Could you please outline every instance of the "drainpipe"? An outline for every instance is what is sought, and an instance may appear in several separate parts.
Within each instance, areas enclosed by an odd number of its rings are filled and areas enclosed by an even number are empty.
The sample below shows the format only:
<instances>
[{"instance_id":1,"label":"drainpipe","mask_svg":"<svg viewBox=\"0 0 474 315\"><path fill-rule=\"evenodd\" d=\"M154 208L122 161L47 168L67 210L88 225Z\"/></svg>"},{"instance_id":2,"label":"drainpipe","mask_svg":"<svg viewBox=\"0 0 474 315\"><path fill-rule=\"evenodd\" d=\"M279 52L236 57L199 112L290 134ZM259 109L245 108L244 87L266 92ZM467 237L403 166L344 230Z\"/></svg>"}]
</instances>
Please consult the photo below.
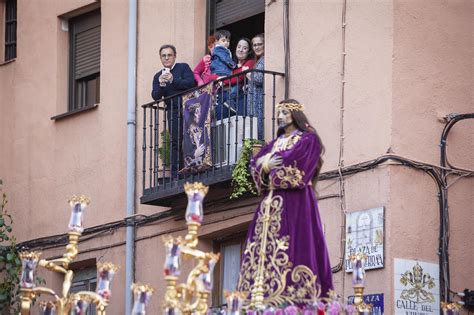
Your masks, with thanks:
<instances>
[{"instance_id":1,"label":"drainpipe","mask_svg":"<svg viewBox=\"0 0 474 315\"><path fill-rule=\"evenodd\" d=\"M289 83L290 75L289 71L290 61L290 57L289 34L289 0L284 0L283 17L284 44L285 66L285 99L289 99Z\"/></svg>"},{"instance_id":2,"label":"drainpipe","mask_svg":"<svg viewBox=\"0 0 474 315\"><path fill-rule=\"evenodd\" d=\"M129 218L135 214L135 179L136 161L135 157L136 141L136 52L137 42L136 44L137 25L137 0L129 0L129 14L128 37L128 90L127 103L128 107L127 114L127 177L126 200L126 217ZM135 253L135 229L134 225L127 221L126 234L126 254L125 263L126 267L125 274L125 310L124 314L132 314L133 294L132 296L131 286L134 281L135 263L134 259Z\"/></svg>"}]
</instances>

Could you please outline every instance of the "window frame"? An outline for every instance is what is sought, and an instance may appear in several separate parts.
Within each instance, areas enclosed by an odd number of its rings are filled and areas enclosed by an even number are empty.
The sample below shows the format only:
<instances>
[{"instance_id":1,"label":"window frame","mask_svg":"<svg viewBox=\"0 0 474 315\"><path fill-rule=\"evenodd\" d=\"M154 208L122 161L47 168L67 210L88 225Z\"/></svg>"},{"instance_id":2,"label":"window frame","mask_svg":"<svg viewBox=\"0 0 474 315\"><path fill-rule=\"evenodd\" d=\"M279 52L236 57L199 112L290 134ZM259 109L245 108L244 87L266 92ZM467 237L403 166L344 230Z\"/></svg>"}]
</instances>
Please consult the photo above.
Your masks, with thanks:
<instances>
[{"instance_id":1,"label":"window frame","mask_svg":"<svg viewBox=\"0 0 474 315\"><path fill-rule=\"evenodd\" d=\"M75 78L77 68L76 59L76 43L75 36L80 32L76 32L76 28L84 27L85 24L95 24L89 21L97 17L100 30L100 35L102 30L102 18L101 9L99 8L71 18L68 20L69 28L69 60L68 83L68 101L67 114L80 112L97 107L100 102L100 64L98 70L98 71L77 79ZM88 93L90 90L87 85L95 80L95 93L92 97L96 99L92 103L88 103L89 96ZM78 94L80 91L82 95L81 100L77 101ZM101 36L99 36L99 47L102 47ZM99 64L102 56L99 48Z\"/></svg>"},{"instance_id":2,"label":"window frame","mask_svg":"<svg viewBox=\"0 0 474 315\"><path fill-rule=\"evenodd\" d=\"M80 290L74 291L74 284L82 283L83 282L87 288L86 291L91 291L95 292L97 287L97 267L95 263L96 261L95 259L91 259L86 261L78 262L72 264L70 269L74 271L74 276L72 282L71 281L70 293L76 293L82 291ZM88 307L87 314L92 315L96 315L97 311L95 306L92 302ZM92 275L87 276L88 273L91 273L95 275L93 278ZM96 287L91 290L94 286Z\"/></svg>"},{"instance_id":3,"label":"window frame","mask_svg":"<svg viewBox=\"0 0 474 315\"><path fill-rule=\"evenodd\" d=\"M213 241L213 251L220 254L220 258L218 263L213 273L213 279L212 302L212 307L217 307L221 306L226 303L222 303L221 301L226 299L223 296L223 283L224 279L222 276L224 273L224 262L225 258L223 254L223 247L238 244L240 243L240 260L242 257L242 255L245 249L245 245L247 233L247 231L241 231L220 239L218 239Z\"/></svg>"},{"instance_id":4,"label":"window frame","mask_svg":"<svg viewBox=\"0 0 474 315\"><path fill-rule=\"evenodd\" d=\"M17 23L18 5L17 0L4 0L3 7L3 29L2 28L3 36L3 59L4 63L6 63L15 60L17 57Z\"/></svg>"}]
</instances>

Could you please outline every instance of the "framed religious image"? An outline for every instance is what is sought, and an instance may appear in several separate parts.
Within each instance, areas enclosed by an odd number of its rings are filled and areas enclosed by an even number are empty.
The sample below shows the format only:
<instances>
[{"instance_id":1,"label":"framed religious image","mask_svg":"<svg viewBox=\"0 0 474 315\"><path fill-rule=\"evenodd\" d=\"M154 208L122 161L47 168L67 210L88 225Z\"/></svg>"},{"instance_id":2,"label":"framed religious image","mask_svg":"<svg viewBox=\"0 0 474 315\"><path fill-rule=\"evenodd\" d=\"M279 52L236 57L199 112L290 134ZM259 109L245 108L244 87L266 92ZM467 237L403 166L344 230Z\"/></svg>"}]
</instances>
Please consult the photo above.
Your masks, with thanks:
<instances>
[{"instance_id":1,"label":"framed religious image","mask_svg":"<svg viewBox=\"0 0 474 315\"><path fill-rule=\"evenodd\" d=\"M352 255L356 253L362 253L368 256L364 266L366 270L382 268L384 267L384 209L382 206L377 208L352 212L348 212L346 215L346 246L345 269L346 272L352 272L352 264L349 258Z\"/></svg>"},{"instance_id":2,"label":"framed religious image","mask_svg":"<svg viewBox=\"0 0 474 315\"><path fill-rule=\"evenodd\" d=\"M212 165L212 158L210 132L211 109L212 101L212 85L208 85L202 88L183 96L183 142L184 168L179 172L185 174L204 171Z\"/></svg>"}]
</instances>

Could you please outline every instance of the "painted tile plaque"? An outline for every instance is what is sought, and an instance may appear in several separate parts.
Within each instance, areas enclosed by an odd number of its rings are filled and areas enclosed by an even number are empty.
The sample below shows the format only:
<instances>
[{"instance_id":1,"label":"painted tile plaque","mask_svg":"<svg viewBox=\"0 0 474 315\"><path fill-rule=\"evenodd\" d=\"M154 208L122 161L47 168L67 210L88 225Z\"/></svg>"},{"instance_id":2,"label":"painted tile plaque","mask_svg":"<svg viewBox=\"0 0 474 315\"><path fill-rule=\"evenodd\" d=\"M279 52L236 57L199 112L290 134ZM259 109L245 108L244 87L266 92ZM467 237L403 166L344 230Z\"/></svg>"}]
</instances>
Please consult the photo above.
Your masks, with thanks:
<instances>
[{"instance_id":1,"label":"painted tile plaque","mask_svg":"<svg viewBox=\"0 0 474 315\"><path fill-rule=\"evenodd\" d=\"M361 211L351 212L346 213L346 247L345 268L346 272L352 272L352 264L349 258L352 254L359 252L363 253L367 255L367 259L364 266L366 270L382 268L384 267L384 208L380 207Z\"/></svg>"},{"instance_id":2,"label":"painted tile plaque","mask_svg":"<svg viewBox=\"0 0 474 315\"><path fill-rule=\"evenodd\" d=\"M394 258L394 288L395 292L394 299L394 314L399 315L403 314L418 315L428 315L440 313L439 307L440 303L439 298L439 265L437 264L413 260L400 259Z\"/></svg>"}]
</instances>

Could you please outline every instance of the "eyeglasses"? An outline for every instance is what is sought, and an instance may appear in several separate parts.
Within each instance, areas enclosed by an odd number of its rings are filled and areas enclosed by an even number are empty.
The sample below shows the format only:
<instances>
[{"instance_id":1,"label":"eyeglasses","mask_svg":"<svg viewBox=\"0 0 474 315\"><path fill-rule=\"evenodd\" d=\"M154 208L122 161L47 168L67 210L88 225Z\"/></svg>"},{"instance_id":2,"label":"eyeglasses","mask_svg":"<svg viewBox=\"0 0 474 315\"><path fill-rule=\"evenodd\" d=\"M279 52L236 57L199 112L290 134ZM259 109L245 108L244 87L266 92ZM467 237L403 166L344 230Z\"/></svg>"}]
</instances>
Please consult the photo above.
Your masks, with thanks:
<instances>
[{"instance_id":1,"label":"eyeglasses","mask_svg":"<svg viewBox=\"0 0 474 315\"><path fill-rule=\"evenodd\" d=\"M161 58L166 59L173 57L174 57L174 54L163 54L162 53Z\"/></svg>"},{"instance_id":2,"label":"eyeglasses","mask_svg":"<svg viewBox=\"0 0 474 315\"><path fill-rule=\"evenodd\" d=\"M256 43L251 46L255 47L260 47L264 45L264 43Z\"/></svg>"}]
</instances>

